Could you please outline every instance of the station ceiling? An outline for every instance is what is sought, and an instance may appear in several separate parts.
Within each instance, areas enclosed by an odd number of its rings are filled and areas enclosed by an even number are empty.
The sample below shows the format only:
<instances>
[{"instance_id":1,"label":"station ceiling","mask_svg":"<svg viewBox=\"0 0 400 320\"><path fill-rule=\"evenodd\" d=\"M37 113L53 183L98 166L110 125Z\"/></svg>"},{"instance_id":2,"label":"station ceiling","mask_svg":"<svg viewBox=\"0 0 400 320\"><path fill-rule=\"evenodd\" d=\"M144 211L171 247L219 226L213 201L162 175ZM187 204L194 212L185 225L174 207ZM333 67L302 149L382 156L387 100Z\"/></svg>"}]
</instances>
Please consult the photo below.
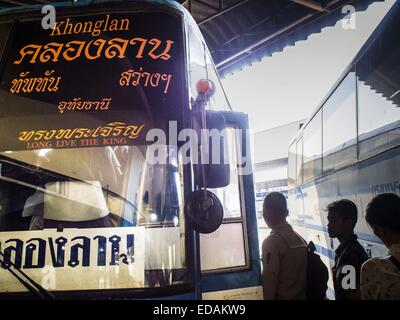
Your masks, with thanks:
<instances>
[{"instance_id":1,"label":"station ceiling","mask_svg":"<svg viewBox=\"0 0 400 320\"><path fill-rule=\"evenodd\" d=\"M337 21L346 16L346 13L342 13L342 8L347 5L351 5L357 11L363 11L371 4L380 0L270 0L179 0L183 5L190 11L200 27L219 71L222 76L240 69L244 66L277 52L289 45L293 45L298 41L307 39L309 35L320 32L325 27L335 25Z\"/></svg>"},{"instance_id":2,"label":"station ceiling","mask_svg":"<svg viewBox=\"0 0 400 320\"><path fill-rule=\"evenodd\" d=\"M238 70L245 66L281 50L289 45L293 45L298 41L307 39L309 35L319 32L325 27L334 25L337 21L345 16L342 12L342 8L347 5L351 5L358 11L365 10L371 3L384 0L176 0L186 7L198 23L208 45L219 72L223 76ZM0 9L11 7L55 2L61 0L0 0Z\"/></svg>"}]
</instances>

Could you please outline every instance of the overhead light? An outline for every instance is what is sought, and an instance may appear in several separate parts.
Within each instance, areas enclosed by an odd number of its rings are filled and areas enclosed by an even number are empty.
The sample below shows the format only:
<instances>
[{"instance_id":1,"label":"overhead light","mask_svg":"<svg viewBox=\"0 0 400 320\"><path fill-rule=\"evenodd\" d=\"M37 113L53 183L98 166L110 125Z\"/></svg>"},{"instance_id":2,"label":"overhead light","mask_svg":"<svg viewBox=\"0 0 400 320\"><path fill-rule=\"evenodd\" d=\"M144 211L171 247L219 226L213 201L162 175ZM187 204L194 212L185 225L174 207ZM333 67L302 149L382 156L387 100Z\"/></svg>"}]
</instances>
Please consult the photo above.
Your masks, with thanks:
<instances>
[{"instance_id":1,"label":"overhead light","mask_svg":"<svg viewBox=\"0 0 400 320\"><path fill-rule=\"evenodd\" d=\"M310 0L292 0L292 2L294 2L298 4L302 5L320 12L327 12L329 11L320 4L320 3Z\"/></svg>"},{"instance_id":2,"label":"overhead light","mask_svg":"<svg viewBox=\"0 0 400 320\"><path fill-rule=\"evenodd\" d=\"M394 98L396 95L400 93L400 90L398 90L398 91L394 93L394 94L390 96L390 99Z\"/></svg>"}]
</instances>

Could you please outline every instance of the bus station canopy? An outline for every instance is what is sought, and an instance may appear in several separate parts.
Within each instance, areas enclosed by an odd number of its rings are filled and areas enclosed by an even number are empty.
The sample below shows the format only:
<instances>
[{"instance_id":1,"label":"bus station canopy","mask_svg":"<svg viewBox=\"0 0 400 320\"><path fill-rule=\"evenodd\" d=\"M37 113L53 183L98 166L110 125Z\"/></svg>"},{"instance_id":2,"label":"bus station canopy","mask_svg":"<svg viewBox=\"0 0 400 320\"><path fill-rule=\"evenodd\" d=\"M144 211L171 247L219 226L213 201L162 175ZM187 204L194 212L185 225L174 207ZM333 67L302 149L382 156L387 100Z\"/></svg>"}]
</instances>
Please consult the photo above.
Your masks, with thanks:
<instances>
[{"instance_id":1,"label":"bus station canopy","mask_svg":"<svg viewBox=\"0 0 400 320\"><path fill-rule=\"evenodd\" d=\"M374 2L384 0L177 0L190 12L200 27L221 76L225 76L276 52L282 51L286 46L293 45L298 41L305 40L312 34L321 32L323 28L334 25L337 21L346 16L349 12L345 6L351 6L357 11L363 11ZM33 5L41 5L54 2L66 2L66 0L0 0L0 11L11 7ZM71 0L72 3L91 2L87 0Z\"/></svg>"},{"instance_id":2,"label":"bus station canopy","mask_svg":"<svg viewBox=\"0 0 400 320\"><path fill-rule=\"evenodd\" d=\"M199 25L202 31L221 76L227 75L276 52L282 51L286 46L293 45L298 41L305 40L312 34L321 32L323 28L335 25L337 21L345 17L349 12L345 6L349 5L357 11L365 11L369 5L380 0L272 0L181 0L180 2L189 10Z\"/></svg>"}]
</instances>

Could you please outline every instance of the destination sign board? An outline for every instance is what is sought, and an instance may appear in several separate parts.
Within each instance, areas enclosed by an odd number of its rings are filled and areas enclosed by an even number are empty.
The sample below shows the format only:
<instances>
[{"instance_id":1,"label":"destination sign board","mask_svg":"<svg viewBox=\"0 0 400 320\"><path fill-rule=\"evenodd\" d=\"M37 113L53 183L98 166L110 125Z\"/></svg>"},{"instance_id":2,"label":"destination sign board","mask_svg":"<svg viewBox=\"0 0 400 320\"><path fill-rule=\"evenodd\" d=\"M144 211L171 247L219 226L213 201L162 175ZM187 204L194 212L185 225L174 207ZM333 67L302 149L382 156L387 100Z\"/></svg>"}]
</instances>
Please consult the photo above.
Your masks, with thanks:
<instances>
[{"instance_id":1,"label":"destination sign board","mask_svg":"<svg viewBox=\"0 0 400 320\"><path fill-rule=\"evenodd\" d=\"M19 22L15 28L15 33L7 45L3 62L4 66L0 86L0 151L51 148L66 148L144 143L146 132L152 128L166 128L169 120L180 120L183 109L183 80L184 64L181 22L179 16L158 12L138 12L134 13L114 13L75 17L59 17L54 29L43 30L40 20Z\"/></svg>"}]
</instances>

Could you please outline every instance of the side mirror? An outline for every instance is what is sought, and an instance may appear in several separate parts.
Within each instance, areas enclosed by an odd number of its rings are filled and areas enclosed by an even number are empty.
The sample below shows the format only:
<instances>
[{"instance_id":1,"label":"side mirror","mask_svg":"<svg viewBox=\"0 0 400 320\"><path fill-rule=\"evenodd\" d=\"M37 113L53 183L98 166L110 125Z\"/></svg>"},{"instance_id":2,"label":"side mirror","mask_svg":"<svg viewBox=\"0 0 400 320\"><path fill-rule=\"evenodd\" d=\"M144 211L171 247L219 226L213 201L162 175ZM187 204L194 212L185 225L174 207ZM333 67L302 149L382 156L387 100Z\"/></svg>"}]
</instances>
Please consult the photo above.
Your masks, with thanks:
<instances>
[{"instance_id":1,"label":"side mirror","mask_svg":"<svg viewBox=\"0 0 400 320\"><path fill-rule=\"evenodd\" d=\"M203 124L202 113L198 111L193 112L193 127L197 132L199 140L199 146L197 163L193 165L196 185L200 188L221 188L230 184L230 170L227 148L227 141L225 129L226 125L225 119L223 115L217 112L208 110L203 113L203 116L205 113L205 130L202 130Z\"/></svg>"},{"instance_id":2,"label":"side mirror","mask_svg":"<svg viewBox=\"0 0 400 320\"><path fill-rule=\"evenodd\" d=\"M189 223L193 229L201 233L207 234L216 231L222 223L223 219L223 209L222 205L220 201L216 195L210 191L206 190L199 190L192 192L189 196L185 206Z\"/></svg>"}]
</instances>

